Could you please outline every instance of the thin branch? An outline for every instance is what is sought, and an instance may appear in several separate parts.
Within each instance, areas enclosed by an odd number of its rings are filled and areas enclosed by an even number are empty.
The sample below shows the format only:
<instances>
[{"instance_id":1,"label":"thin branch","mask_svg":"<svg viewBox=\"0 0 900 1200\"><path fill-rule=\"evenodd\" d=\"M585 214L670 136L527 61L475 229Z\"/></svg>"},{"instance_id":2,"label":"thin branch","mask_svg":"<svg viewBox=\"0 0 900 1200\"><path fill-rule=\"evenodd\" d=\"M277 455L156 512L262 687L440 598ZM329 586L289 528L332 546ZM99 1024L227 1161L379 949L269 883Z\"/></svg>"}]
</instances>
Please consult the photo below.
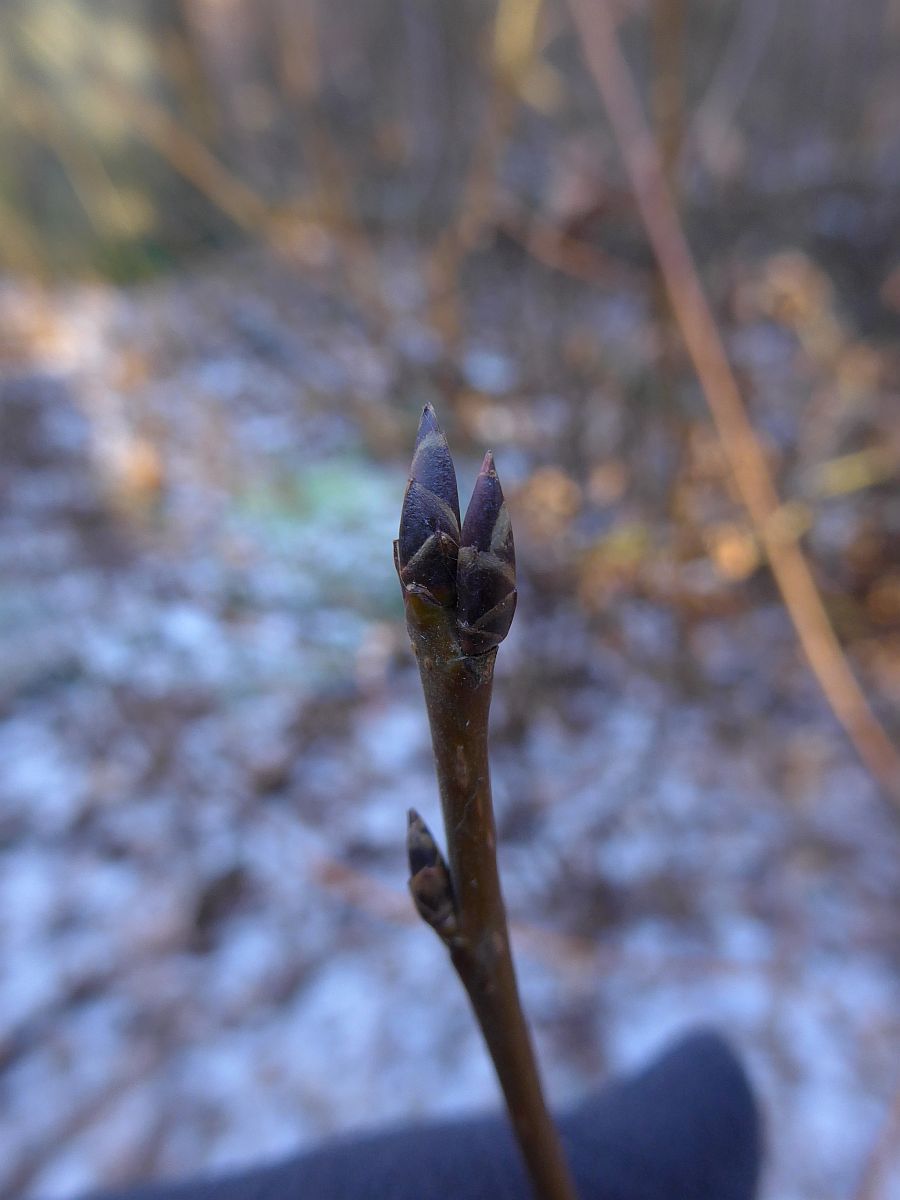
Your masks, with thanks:
<instances>
[{"instance_id":1,"label":"thin branch","mask_svg":"<svg viewBox=\"0 0 900 1200\"><path fill-rule=\"evenodd\" d=\"M191 133L162 105L121 83L98 59L89 66L91 76L118 111L128 116L138 133L180 174L209 199L239 227L248 232L265 233L270 227L271 216L268 204L257 192L229 171L198 137ZM64 63L64 48L45 38L39 39L27 23L20 19L18 29L41 57L58 66Z\"/></svg>"},{"instance_id":2,"label":"thin branch","mask_svg":"<svg viewBox=\"0 0 900 1200\"><path fill-rule=\"evenodd\" d=\"M656 0L652 7L652 51L654 66L651 100L657 142L665 177L674 194L678 195L678 167L684 131L685 93L685 49L687 22L687 0Z\"/></svg>"},{"instance_id":3,"label":"thin branch","mask_svg":"<svg viewBox=\"0 0 900 1200\"><path fill-rule=\"evenodd\" d=\"M897 1156L900 1145L900 1087L898 1087L889 1106L888 1112L865 1164L859 1186L854 1195L854 1200L887 1200L888 1195L884 1186L892 1156Z\"/></svg>"},{"instance_id":4,"label":"thin branch","mask_svg":"<svg viewBox=\"0 0 900 1200\"><path fill-rule=\"evenodd\" d=\"M101 157L89 139L81 137L75 123L67 119L66 110L49 95L19 82L10 114L30 135L35 141L44 142L57 158L67 177L73 193L95 231L103 235L112 223L116 234L128 229L128 219L119 190L108 173Z\"/></svg>"},{"instance_id":5,"label":"thin branch","mask_svg":"<svg viewBox=\"0 0 900 1200\"><path fill-rule=\"evenodd\" d=\"M201 140L191 132L161 104L122 84L100 66L95 64L94 78L106 95L128 119L139 135L177 172L245 232L269 237L274 233L272 213L268 202L253 188L229 170Z\"/></svg>"},{"instance_id":6,"label":"thin branch","mask_svg":"<svg viewBox=\"0 0 900 1200\"><path fill-rule=\"evenodd\" d=\"M276 210L264 195L233 171L165 105L121 81L96 54L87 65L90 77L108 103L129 123L130 130L245 234L259 238L277 257L290 265L303 260L302 241L292 235L307 230L325 229L345 244L347 278L362 302L363 309L383 328L388 320L373 245L350 208L345 179L333 155L324 161L327 140L310 117L307 128L313 138L312 155L319 173L316 195L311 203L292 205L288 211ZM52 63L62 63L62 48L42 39L38 45L30 28L22 21L19 29Z\"/></svg>"},{"instance_id":7,"label":"thin branch","mask_svg":"<svg viewBox=\"0 0 900 1200\"><path fill-rule=\"evenodd\" d=\"M481 116L478 135L471 153L455 214L426 253L425 268L433 326L440 332L451 356L458 349L463 330L459 282L461 263L483 236L496 209L500 173L499 166L506 140L515 119L519 103L519 85L534 57L543 0L501 0L494 19L490 69L484 111Z\"/></svg>"},{"instance_id":8,"label":"thin branch","mask_svg":"<svg viewBox=\"0 0 900 1200\"><path fill-rule=\"evenodd\" d=\"M59 1125L24 1151L0 1182L4 1196L11 1198L23 1195L47 1166L79 1136L102 1119L111 1107L130 1091L148 1079L165 1057L165 1047L131 1048L129 1061L120 1072L104 1082L61 1121Z\"/></svg>"},{"instance_id":9,"label":"thin branch","mask_svg":"<svg viewBox=\"0 0 900 1200\"><path fill-rule=\"evenodd\" d=\"M522 248L536 262L550 269L582 282L606 288L627 287L641 291L648 291L652 280L651 272L616 257L588 241L571 235L563 228L538 212L528 212L510 196L504 196L502 210L496 217L496 228Z\"/></svg>"},{"instance_id":10,"label":"thin branch","mask_svg":"<svg viewBox=\"0 0 900 1200\"><path fill-rule=\"evenodd\" d=\"M554 928L514 919L510 921L512 940L529 960L547 969L566 973L574 982L583 981L593 988L597 979L608 976L611 971L627 970L670 980L674 978L696 980L708 977L747 978L771 980L778 968L769 960L751 961L705 953L675 953L669 956L641 952L608 942L600 944L594 938L560 931ZM397 890L384 884L375 876L335 859L321 856L313 869L313 881L347 906L387 924L406 927L416 922L416 916L410 909L407 897Z\"/></svg>"},{"instance_id":11,"label":"thin branch","mask_svg":"<svg viewBox=\"0 0 900 1200\"><path fill-rule=\"evenodd\" d=\"M539 1200L577 1200L557 1133L544 1100L532 1042L519 997L498 870L488 754L488 721L497 648L510 628L516 602L514 549L508 513L491 454L486 455L463 523L460 519L455 472L446 440L429 405L421 420L395 548L395 560L402 587L409 632L424 691L448 847L447 862L418 814L410 812L407 841L411 892L420 915L442 939L468 995L496 1069L519 1145Z\"/></svg>"},{"instance_id":12,"label":"thin branch","mask_svg":"<svg viewBox=\"0 0 900 1200\"><path fill-rule=\"evenodd\" d=\"M721 56L712 79L691 120L686 141L695 144L706 163L714 168L737 114L767 49L780 12L780 0L746 0L739 7L735 27Z\"/></svg>"},{"instance_id":13,"label":"thin branch","mask_svg":"<svg viewBox=\"0 0 900 1200\"><path fill-rule=\"evenodd\" d=\"M679 327L695 369L742 500L753 523L807 661L832 710L850 738L860 758L888 796L900 807L900 755L874 714L840 646L810 568L793 535L780 518L782 507L762 450L754 432L668 188L654 141L642 110L636 86L620 46L614 20L606 0L568 0L581 37L586 61L605 105Z\"/></svg>"}]
</instances>

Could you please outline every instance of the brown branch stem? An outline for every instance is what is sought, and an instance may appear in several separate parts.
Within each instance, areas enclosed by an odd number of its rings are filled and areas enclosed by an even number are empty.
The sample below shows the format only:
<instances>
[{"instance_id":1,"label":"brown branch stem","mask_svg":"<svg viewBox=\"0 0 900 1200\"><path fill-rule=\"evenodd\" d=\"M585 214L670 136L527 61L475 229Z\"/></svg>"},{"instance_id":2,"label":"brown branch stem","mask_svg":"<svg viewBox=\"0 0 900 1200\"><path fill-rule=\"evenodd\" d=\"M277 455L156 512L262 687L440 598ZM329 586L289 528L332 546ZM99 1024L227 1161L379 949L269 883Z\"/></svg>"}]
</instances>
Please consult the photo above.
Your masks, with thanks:
<instances>
[{"instance_id":1,"label":"brown branch stem","mask_svg":"<svg viewBox=\"0 0 900 1200\"><path fill-rule=\"evenodd\" d=\"M406 598L408 625L421 676L430 726L447 842L455 921L447 930L434 926L447 945L454 967L467 992L500 1081L518 1143L540 1200L577 1200L556 1130L543 1096L535 1054L519 996L496 857L496 836L488 758L488 724L496 649L469 657L460 651L453 615L409 593Z\"/></svg>"}]
</instances>

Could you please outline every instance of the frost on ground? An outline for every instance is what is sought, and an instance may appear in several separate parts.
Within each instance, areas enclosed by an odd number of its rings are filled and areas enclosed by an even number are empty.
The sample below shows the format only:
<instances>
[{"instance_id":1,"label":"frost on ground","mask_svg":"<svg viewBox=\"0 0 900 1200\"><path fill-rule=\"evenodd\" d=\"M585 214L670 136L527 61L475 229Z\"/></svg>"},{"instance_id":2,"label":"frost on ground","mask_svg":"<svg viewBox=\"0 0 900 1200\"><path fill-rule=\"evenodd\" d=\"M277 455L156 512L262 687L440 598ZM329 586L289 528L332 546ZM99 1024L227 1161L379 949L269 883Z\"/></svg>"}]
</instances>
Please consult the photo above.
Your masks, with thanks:
<instances>
[{"instance_id":1,"label":"frost on ground","mask_svg":"<svg viewBox=\"0 0 900 1200\"><path fill-rule=\"evenodd\" d=\"M283 1154L331 1132L497 1104L496 1088L471 1019L437 941L414 920L404 891L404 810L412 804L439 827L427 732L390 558L417 405L437 354L404 259L387 258L385 289L394 308L390 339L377 336L324 286L255 260L125 293L83 288L47 296L4 290L0 457L0 1192L51 1199L143 1176L174 1176ZM574 427L564 386L530 380L499 325L481 324L459 359L457 435L471 434L471 478L479 443L491 438L512 499L524 575L519 615L499 661L495 714L496 798L504 877L524 990L553 1097L560 1103L643 1061L672 1036L698 1022L726 1031L745 1057L765 1105L769 1144L766 1196L786 1200L852 1196L898 1081L900 825L872 789L799 665L788 625L770 591L722 583L701 555L683 565L646 550L647 532L627 512L612 520L621 487L609 451L624 419L604 394ZM789 364L768 323L743 330L735 348L773 394ZM646 349L635 315L610 298L582 319L616 331L617 371L627 376ZM580 491L559 468L575 427L596 462ZM821 553L839 552L853 530L832 511L814 532ZM678 614L686 599L714 599L696 620ZM722 529L702 479L693 497ZM633 588L636 552L650 562Z\"/></svg>"}]
</instances>

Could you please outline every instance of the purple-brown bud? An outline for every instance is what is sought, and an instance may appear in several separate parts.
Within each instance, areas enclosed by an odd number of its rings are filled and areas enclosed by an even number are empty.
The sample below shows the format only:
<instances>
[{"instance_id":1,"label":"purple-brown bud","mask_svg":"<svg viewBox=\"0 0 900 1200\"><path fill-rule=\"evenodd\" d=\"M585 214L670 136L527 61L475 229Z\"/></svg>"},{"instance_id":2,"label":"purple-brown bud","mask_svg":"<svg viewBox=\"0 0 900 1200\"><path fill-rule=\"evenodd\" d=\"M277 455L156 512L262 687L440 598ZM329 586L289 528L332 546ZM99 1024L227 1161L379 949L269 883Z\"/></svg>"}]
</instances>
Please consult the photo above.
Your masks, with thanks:
<instances>
[{"instance_id":1,"label":"purple-brown bud","mask_svg":"<svg viewBox=\"0 0 900 1200\"><path fill-rule=\"evenodd\" d=\"M457 568L457 609L460 639L464 652L471 655L483 653L497 646L507 635L514 615L516 600L514 543L508 510L494 464L492 453L487 453L475 485L462 528Z\"/></svg>"},{"instance_id":2,"label":"purple-brown bud","mask_svg":"<svg viewBox=\"0 0 900 1200\"><path fill-rule=\"evenodd\" d=\"M451 937L456 931L457 916L449 868L430 830L415 809L409 809L408 814L407 846L410 874L409 889L421 917L444 938Z\"/></svg>"},{"instance_id":3,"label":"purple-brown bud","mask_svg":"<svg viewBox=\"0 0 900 1200\"><path fill-rule=\"evenodd\" d=\"M402 507L399 536L395 544L395 563L404 588L441 607L451 607L455 604L457 560L460 537L460 517L456 475L446 438L438 423L432 405L425 405L419 426L409 479Z\"/></svg>"},{"instance_id":4,"label":"purple-brown bud","mask_svg":"<svg viewBox=\"0 0 900 1200\"><path fill-rule=\"evenodd\" d=\"M413 597L448 611L453 639L464 656L478 656L496 648L508 633L516 606L515 555L509 515L491 453L486 454L461 529L456 475L447 442L430 404L423 411L402 509L399 536L394 545L395 564L408 602ZM420 626L422 615L410 617L416 606L407 605L408 618Z\"/></svg>"}]
</instances>

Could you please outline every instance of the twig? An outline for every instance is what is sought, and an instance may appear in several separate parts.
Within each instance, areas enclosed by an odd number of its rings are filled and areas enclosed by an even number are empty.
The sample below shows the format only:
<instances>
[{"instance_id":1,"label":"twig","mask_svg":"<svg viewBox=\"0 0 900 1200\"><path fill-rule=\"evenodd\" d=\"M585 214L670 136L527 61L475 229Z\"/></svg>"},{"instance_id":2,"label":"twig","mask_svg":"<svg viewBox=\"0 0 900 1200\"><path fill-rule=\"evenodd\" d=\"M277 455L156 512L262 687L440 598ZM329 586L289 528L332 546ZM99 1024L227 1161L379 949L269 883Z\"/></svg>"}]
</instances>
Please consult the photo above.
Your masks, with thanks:
<instances>
[{"instance_id":1,"label":"twig","mask_svg":"<svg viewBox=\"0 0 900 1200\"><path fill-rule=\"evenodd\" d=\"M687 133L687 142L695 144L707 165L715 168L719 154L755 74L764 56L780 12L780 0L754 0L739 6L735 27L717 65L711 82L696 109Z\"/></svg>"},{"instance_id":2,"label":"twig","mask_svg":"<svg viewBox=\"0 0 900 1200\"><path fill-rule=\"evenodd\" d=\"M678 193L678 168L684 128L684 55L687 19L687 0L655 0L652 13L652 49L654 64L652 95L652 109L658 146L664 174L675 197Z\"/></svg>"},{"instance_id":3,"label":"twig","mask_svg":"<svg viewBox=\"0 0 900 1200\"><path fill-rule=\"evenodd\" d=\"M4 1197L14 1198L24 1193L53 1159L82 1133L93 1126L122 1097L149 1077L166 1055L163 1047L145 1047L140 1050L131 1048L129 1061L120 1072L107 1080L88 1096L49 1133L24 1152L0 1181Z\"/></svg>"},{"instance_id":4,"label":"twig","mask_svg":"<svg viewBox=\"0 0 900 1200\"><path fill-rule=\"evenodd\" d=\"M484 112L479 123L479 132L462 185L456 212L425 255L425 268L431 310L430 321L440 333L451 357L458 348L463 331L459 282L462 262L483 236L496 208L496 193L500 174L498 164L519 103L518 89L521 79L533 58L541 8L541 0L502 0L497 9L493 31L492 70L488 81Z\"/></svg>"},{"instance_id":5,"label":"twig","mask_svg":"<svg viewBox=\"0 0 900 1200\"><path fill-rule=\"evenodd\" d=\"M17 83L15 101L10 110L13 117L36 141L43 141L55 155L66 174L73 193L95 231L103 235L111 223L117 235L128 229L128 219L119 191L106 169L101 157L89 140L79 136L73 122L67 121L65 111L48 96L25 84Z\"/></svg>"},{"instance_id":6,"label":"twig","mask_svg":"<svg viewBox=\"0 0 900 1200\"><path fill-rule=\"evenodd\" d=\"M89 64L90 74L119 112L127 115L140 135L180 174L206 196L239 227L247 232L264 233L270 226L270 210L264 199L223 165L202 141L185 128L164 106L124 85L97 60ZM39 39L27 23L19 21L19 30L41 56L57 66L64 61L64 49L45 38Z\"/></svg>"},{"instance_id":7,"label":"twig","mask_svg":"<svg viewBox=\"0 0 900 1200\"><path fill-rule=\"evenodd\" d=\"M564 973L574 982L581 981L594 988L597 979L624 969L646 976L695 980L710 977L769 979L774 971L768 961L749 961L705 953L677 953L664 957L607 942L600 944L592 937L563 932L545 925L532 924L513 919L509 922L513 942L520 946L524 956L545 968ZM333 858L320 857L313 868L313 881L348 906L391 925L408 926L417 919L409 908L408 897L381 882L377 877Z\"/></svg>"},{"instance_id":8,"label":"twig","mask_svg":"<svg viewBox=\"0 0 900 1200\"><path fill-rule=\"evenodd\" d=\"M323 151L327 141L312 121L309 128L315 132L314 154L320 174L316 198L310 203L293 205L286 211L276 210L264 195L232 170L207 145L161 102L122 82L96 54L87 65L90 78L110 104L130 125L130 130L245 234L259 238L277 257L293 266L296 256L292 234L307 229L324 229L343 242L348 280L362 300L364 311L374 318L381 330L388 319L378 277L377 260L370 240L352 212L346 194L346 183L333 155L323 163ZM22 21L19 29L53 64L62 62L62 49L45 39L37 43L32 30Z\"/></svg>"},{"instance_id":9,"label":"twig","mask_svg":"<svg viewBox=\"0 0 900 1200\"><path fill-rule=\"evenodd\" d=\"M601 95L628 172L637 203L677 320L742 500L752 520L807 661L832 710L850 738L860 758L888 796L900 807L900 755L871 709L837 639L810 568L786 522L780 520L781 504L762 450L755 435L666 183L656 147L644 116L633 79L618 42L614 20L606 0L568 0L582 40L586 60Z\"/></svg>"},{"instance_id":10,"label":"twig","mask_svg":"<svg viewBox=\"0 0 900 1200\"><path fill-rule=\"evenodd\" d=\"M613 256L591 242L571 235L563 228L544 217L538 212L528 213L510 197L504 197L503 210L496 217L496 228L522 248L532 259L552 270L589 284L611 289L617 286L647 291L651 278L650 272Z\"/></svg>"},{"instance_id":11,"label":"twig","mask_svg":"<svg viewBox=\"0 0 900 1200\"><path fill-rule=\"evenodd\" d=\"M651 40L653 70L650 103L653 131L663 173L677 211L680 202L681 184L680 158L684 136L685 84L685 49L687 18L687 0L656 0L652 7ZM657 366L659 397L671 440L679 458L683 455L688 435L685 423L679 419L676 383L680 356L680 344L676 324L663 279L658 271L653 271L652 303L659 339ZM676 503L675 496L670 494L670 507Z\"/></svg>"},{"instance_id":12,"label":"twig","mask_svg":"<svg viewBox=\"0 0 900 1200\"><path fill-rule=\"evenodd\" d=\"M859 1186L854 1195L854 1200L877 1200L881 1197L887 1198L887 1191L882 1188L889 1168L891 1156L896 1155L900 1144L900 1087L898 1087L890 1104L886 1117L864 1166Z\"/></svg>"},{"instance_id":13,"label":"twig","mask_svg":"<svg viewBox=\"0 0 900 1200\"><path fill-rule=\"evenodd\" d=\"M445 862L432 835L414 810L409 813L408 845L411 892L420 914L442 938L472 1004L503 1089L512 1124L538 1196L543 1200L577 1200L556 1131L543 1097L534 1051L520 1002L498 872L488 756L488 720L497 647L509 630L516 602L514 550L508 514L491 455L486 456L461 530L454 463L430 405L424 410L403 507L395 560L403 591L408 626L425 693L450 861Z\"/></svg>"}]
</instances>

